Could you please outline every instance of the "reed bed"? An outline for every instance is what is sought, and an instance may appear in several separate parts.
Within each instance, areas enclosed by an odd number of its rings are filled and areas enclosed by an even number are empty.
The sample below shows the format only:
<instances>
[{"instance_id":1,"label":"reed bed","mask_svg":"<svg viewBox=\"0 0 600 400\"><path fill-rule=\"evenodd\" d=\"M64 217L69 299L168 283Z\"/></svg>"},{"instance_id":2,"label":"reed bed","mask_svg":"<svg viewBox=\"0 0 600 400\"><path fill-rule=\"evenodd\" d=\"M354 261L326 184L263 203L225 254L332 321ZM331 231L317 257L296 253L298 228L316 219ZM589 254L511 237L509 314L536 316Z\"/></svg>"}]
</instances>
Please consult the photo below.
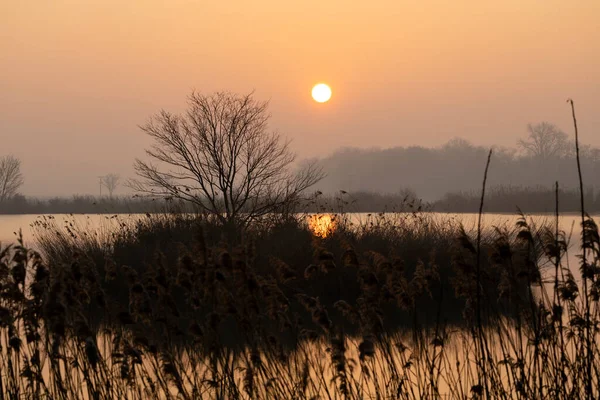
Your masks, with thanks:
<instances>
[{"instance_id":1,"label":"reed bed","mask_svg":"<svg viewBox=\"0 0 600 400\"><path fill-rule=\"evenodd\" d=\"M80 236L73 226L71 236L45 243L43 256L19 244L2 250L0 268L0 366L2 373L0 398L87 398L102 399L189 398L299 399L418 398L588 398L597 396L600 367L597 342L600 244L596 223L589 216L584 219L582 249L587 255L578 281L565 263L568 246L565 233L548 224L537 227L523 216L514 228L483 230L478 254L477 234L452 225L439 226L425 215L400 215L393 218L377 215L356 227L340 216L336 231L325 237L315 237L303 220L268 221L234 245L225 243L214 224L202 219L179 216L151 217L127 224L116 234ZM56 224L39 228L52 232ZM482 271L477 279L477 258ZM306 254L295 262L299 250Z\"/></svg>"}]
</instances>

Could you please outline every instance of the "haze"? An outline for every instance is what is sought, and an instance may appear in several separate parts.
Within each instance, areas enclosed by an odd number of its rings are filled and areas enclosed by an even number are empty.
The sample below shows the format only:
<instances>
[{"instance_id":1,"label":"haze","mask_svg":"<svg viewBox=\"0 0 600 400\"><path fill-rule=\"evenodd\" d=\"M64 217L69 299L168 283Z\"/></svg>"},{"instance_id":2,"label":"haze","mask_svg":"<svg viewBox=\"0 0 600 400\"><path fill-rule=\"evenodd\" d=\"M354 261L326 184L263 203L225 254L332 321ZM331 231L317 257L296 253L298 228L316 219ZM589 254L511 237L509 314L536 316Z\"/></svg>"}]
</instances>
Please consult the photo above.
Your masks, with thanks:
<instances>
[{"instance_id":1,"label":"haze","mask_svg":"<svg viewBox=\"0 0 600 400\"><path fill-rule=\"evenodd\" d=\"M575 99L583 143L600 145L600 28L600 4L597 0L559 1L385 1L370 2L326 1L285 2L276 0L212 2L207 1L159 0L22 0L0 2L0 130L3 154L11 153L23 160L24 194L41 196L98 193L98 176L112 172L131 177L133 158L142 156L147 140L137 126L158 110L181 111L192 88L206 93L224 89L243 93L255 90L258 98L271 100L272 127L293 140L293 148L302 157L325 156L342 147L382 148L412 145L438 146L457 136L479 145L512 145L526 134L527 122L551 121L567 132L573 132L566 98ZM311 85L323 81L331 85L334 95L328 104L316 104L310 97Z\"/></svg>"}]
</instances>

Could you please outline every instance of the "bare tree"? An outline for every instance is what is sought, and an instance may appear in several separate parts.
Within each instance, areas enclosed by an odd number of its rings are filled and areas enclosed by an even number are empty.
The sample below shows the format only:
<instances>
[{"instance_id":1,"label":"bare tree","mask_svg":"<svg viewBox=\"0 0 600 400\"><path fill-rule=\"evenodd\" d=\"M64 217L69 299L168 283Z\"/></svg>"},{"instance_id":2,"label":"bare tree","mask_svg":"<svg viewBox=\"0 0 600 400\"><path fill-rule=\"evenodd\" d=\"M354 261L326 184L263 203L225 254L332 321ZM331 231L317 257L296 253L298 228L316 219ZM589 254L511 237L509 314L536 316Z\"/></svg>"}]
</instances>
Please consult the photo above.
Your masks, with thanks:
<instances>
[{"instance_id":1,"label":"bare tree","mask_svg":"<svg viewBox=\"0 0 600 400\"><path fill-rule=\"evenodd\" d=\"M456 137L455 137L446 142L442 147L442 149L447 151L458 150L471 150L475 148L475 146L464 138Z\"/></svg>"},{"instance_id":2,"label":"bare tree","mask_svg":"<svg viewBox=\"0 0 600 400\"><path fill-rule=\"evenodd\" d=\"M534 125L530 124L527 127L529 133L527 140L519 140L516 144L529 156L545 159L566 156L569 152L569 144L568 135L553 124L547 122L543 122Z\"/></svg>"},{"instance_id":3,"label":"bare tree","mask_svg":"<svg viewBox=\"0 0 600 400\"><path fill-rule=\"evenodd\" d=\"M185 114L177 115L162 111L140 128L153 139L153 145L146 153L156 164L136 159L134 166L139 179L130 182L130 186L142 194L181 199L193 203L203 211L214 215L224 223L246 223L265 214L279 210L298 200L302 192L323 178L323 170L314 163L309 163L295 173L291 171L295 156L290 150L288 141L282 139L279 134L268 130L268 103L255 100L253 94L241 95L226 92L204 95L194 92L188 97L188 108Z\"/></svg>"},{"instance_id":4,"label":"bare tree","mask_svg":"<svg viewBox=\"0 0 600 400\"><path fill-rule=\"evenodd\" d=\"M0 157L0 203L16 195L19 188L23 185L24 181L23 177L20 171L21 164L20 160L11 155Z\"/></svg>"},{"instance_id":5,"label":"bare tree","mask_svg":"<svg viewBox=\"0 0 600 400\"><path fill-rule=\"evenodd\" d=\"M119 185L121 180L120 176L117 174L112 173L101 177L101 185L103 185L107 189L109 193L109 197L113 198L112 197L114 192Z\"/></svg>"}]
</instances>

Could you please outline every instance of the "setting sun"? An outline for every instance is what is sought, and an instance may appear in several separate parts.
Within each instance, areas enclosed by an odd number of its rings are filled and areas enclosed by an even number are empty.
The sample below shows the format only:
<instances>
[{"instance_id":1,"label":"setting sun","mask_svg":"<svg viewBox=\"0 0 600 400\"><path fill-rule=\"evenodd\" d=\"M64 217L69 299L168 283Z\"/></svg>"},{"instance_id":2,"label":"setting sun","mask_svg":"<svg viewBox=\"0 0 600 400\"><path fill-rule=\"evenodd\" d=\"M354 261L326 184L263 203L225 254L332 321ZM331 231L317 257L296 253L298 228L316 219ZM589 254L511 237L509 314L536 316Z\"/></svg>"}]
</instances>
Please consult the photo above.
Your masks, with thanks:
<instances>
[{"instance_id":1,"label":"setting sun","mask_svg":"<svg viewBox=\"0 0 600 400\"><path fill-rule=\"evenodd\" d=\"M318 83L320 84L315 85L312 90L312 96L314 100L320 103L324 103L326 102L331 98L332 92L331 88L327 85L323 83Z\"/></svg>"}]
</instances>

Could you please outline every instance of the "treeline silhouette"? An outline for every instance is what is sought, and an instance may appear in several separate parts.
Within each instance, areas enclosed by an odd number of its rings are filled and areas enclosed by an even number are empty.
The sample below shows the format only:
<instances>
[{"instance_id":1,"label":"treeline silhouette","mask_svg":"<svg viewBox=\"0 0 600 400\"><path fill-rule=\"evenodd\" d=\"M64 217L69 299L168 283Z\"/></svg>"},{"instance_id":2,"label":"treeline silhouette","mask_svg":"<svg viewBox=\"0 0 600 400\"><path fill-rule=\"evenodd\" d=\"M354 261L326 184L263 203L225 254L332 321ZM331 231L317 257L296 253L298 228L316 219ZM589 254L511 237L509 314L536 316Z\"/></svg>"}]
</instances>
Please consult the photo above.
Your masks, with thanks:
<instances>
[{"instance_id":1,"label":"treeline silhouette","mask_svg":"<svg viewBox=\"0 0 600 400\"><path fill-rule=\"evenodd\" d=\"M345 148L319 161L327 176L306 193L308 199L299 203L293 212L411 212L415 211L474 212L478 210L481 177L489 148L475 145L463 139L454 139L442 146L430 148L414 146L385 149L367 149ZM488 179L489 194L485 209L490 212L514 212L517 208L530 213L550 212L554 210L554 184L558 181L560 189L559 198L560 207L563 212L579 211L578 180L574 148L567 135L551 124L528 125L529 135L526 140L520 140L516 148L494 147ZM114 197L75 196L68 198L39 199L17 195L0 202L0 214L120 213L135 213L160 212L172 205L170 201L128 196ZM581 145L580 157L584 181L586 182L585 197L586 208L590 212L600 212L600 149Z\"/></svg>"},{"instance_id":2,"label":"treeline silhouette","mask_svg":"<svg viewBox=\"0 0 600 400\"><path fill-rule=\"evenodd\" d=\"M384 194L364 191L356 192L341 192L331 195L322 194L316 197L303 211L310 212L331 212L335 213L346 212L370 213L389 212L418 212L422 211L460 213L475 213L479 211L481 193L477 190L447 193L439 199L432 202L426 202L418 198L415 192L408 190L403 190L396 194ZM486 192L485 211L495 213L513 213L519 211L526 213L554 213L556 205L556 193L554 188L541 186L531 187L501 185L489 188ZM559 188L558 195L560 212L576 212L580 210L580 197L578 189L565 189ZM588 187L584 192L584 199L586 210L592 213L600 212L600 192Z\"/></svg>"},{"instance_id":3,"label":"treeline silhouette","mask_svg":"<svg viewBox=\"0 0 600 400\"><path fill-rule=\"evenodd\" d=\"M548 187L540 187L497 186L486 190L485 211L495 213L515 212L519 210L527 214L536 213L555 213L556 201L555 190ZM430 210L440 212L473 213L478 212L481 194L475 191L467 192L448 193L440 199L428 205ZM576 212L580 210L580 195L577 189L559 189L558 196L559 208L561 212ZM600 192L588 188L584 193L584 201L587 212L594 213L600 212Z\"/></svg>"},{"instance_id":4,"label":"treeline silhouette","mask_svg":"<svg viewBox=\"0 0 600 400\"><path fill-rule=\"evenodd\" d=\"M478 211L481 193L477 190L447 193L433 202L426 202L420 199L414 191L402 190L395 194L389 194L364 191L350 192L342 191L332 194L316 193L300 203L293 211L304 213L341 213L422 212L426 211L460 213L473 213ZM74 196L70 198L60 198L40 199L17 196L0 203L0 214L132 214L174 212L194 212L191 206L164 200L155 200L138 197L114 197ZM551 187L496 186L489 188L486 194L485 210L489 212L502 213L511 213L520 210L526 213L549 213L555 211L555 189ZM559 207L562 212L575 212L580 210L579 189L567 189L559 188ZM591 188L586 188L584 195L585 206L588 212L595 213L600 212L600 191L595 191Z\"/></svg>"},{"instance_id":5,"label":"treeline silhouette","mask_svg":"<svg viewBox=\"0 0 600 400\"><path fill-rule=\"evenodd\" d=\"M397 193L408 188L416 193L418 197L430 202L441 199L449 193L468 193L480 191L481 180L489 148L474 145L462 139L453 139L441 147L429 148L419 146L399 147L387 149L364 149L348 148L340 150L322 160L322 164L327 175L316 187L323 192L331 194L341 190L353 192ZM552 188L556 180L565 191L577 188L578 184L575 156L567 145L563 151L550 153L546 151L538 154L523 150L495 147L493 152L488 180L489 187L519 187L519 196L526 195L525 191L539 192L539 187ZM594 191L600 184L600 150L584 146L581 153L582 170L587 186Z\"/></svg>"},{"instance_id":6,"label":"treeline silhouette","mask_svg":"<svg viewBox=\"0 0 600 400\"><path fill-rule=\"evenodd\" d=\"M157 212L165 209L167 202L164 200L156 200L140 197L125 196L121 197L100 197L80 195L76 195L70 198L57 197L45 199L16 195L0 203L0 214L100 214L104 213L121 214L138 213Z\"/></svg>"},{"instance_id":7,"label":"treeline silhouette","mask_svg":"<svg viewBox=\"0 0 600 400\"><path fill-rule=\"evenodd\" d=\"M173 212L193 212L197 211L192 205L172 200L153 199L141 197L101 197L78 195L68 198L57 197L46 199L42 199L17 195L0 203L0 214L8 215L27 214L133 214ZM301 201L291 210L286 211L311 213L342 212L401 212L424 211L428 210L428 205L419 199L414 192L404 191L394 194L386 194L362 191L351 193L344 192L328 195L319 192L311 194Z\"/></svg>"},{"instance_id":8,"label":"treeline silhouette","mask_svg":"<svg viewBox=\"0 0 600 400\"><path fill-rule=\"evenodd\" d=\"M23 214L132 214L174 212L197 212L196 208L180 201L155 199L128 196L118 197L101 197L78 195L68 198L57 197L46 199L42 199L17 195L0 203L0 214L10 215ZM300 200L296 207L286 211L311 213L330 212L398 212L427 211L427 205L419 199L413 191L402 191L395 194L386 194L371 192L356 192L352 193L340 192L328 196L319 192L308 194L307 198Z\"/></svg>"}]
</instances>

